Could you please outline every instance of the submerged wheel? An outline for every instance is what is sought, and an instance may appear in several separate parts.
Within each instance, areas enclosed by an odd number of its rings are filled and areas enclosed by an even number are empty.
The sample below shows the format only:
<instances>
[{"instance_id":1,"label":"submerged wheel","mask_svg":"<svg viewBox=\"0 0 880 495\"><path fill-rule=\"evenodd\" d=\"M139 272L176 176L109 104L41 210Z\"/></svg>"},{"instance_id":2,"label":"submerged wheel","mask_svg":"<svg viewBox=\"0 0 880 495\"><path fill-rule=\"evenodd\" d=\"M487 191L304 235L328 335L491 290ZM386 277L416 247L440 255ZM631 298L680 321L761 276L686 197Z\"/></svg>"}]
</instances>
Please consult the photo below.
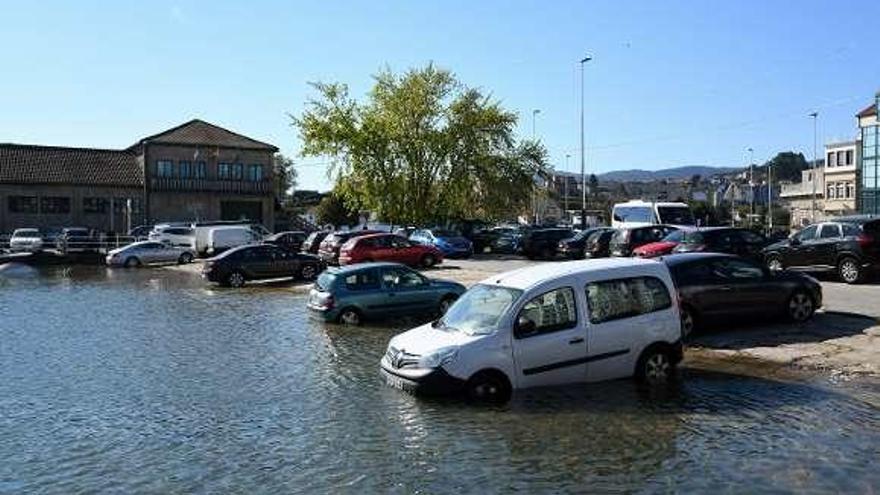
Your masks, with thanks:
<instances>
[{"instance_id":1,"label":"submerged wheel","mask_svg":"<svg viewBox=\"0 0 880 495\"><path fill-rule=\"evenodd\" d=\"M315 279L317 275L317 268L312 264L305 264L301 269L300 274L300 278L307 281L310 281Z\"/></svg>"},{"instance_id":2,"label":"submerged wheel","mask_svg":"<svg viewBox=\"0 0 880 495\"><path fill-rule=\"evenodd\" d=\"M846 257L839 262L838 269L838 273L841 280L849 284L855 284L862 280L862 271L857 261L851 257Z\"/></svg>"},{"instance_id":3,"label":"submerged wheel","mask_svg":"<svg viewBox=\"0 0 880 495\"><path fill-rule=\"evenodd\" d=\"M675 367L675 364L669 351L661 346L654 346L645 351L638 361L635 376L637 381L650 385L661 385L669 383L672 379Z\"/></svg>"},{"instance_id":4,"label":"submerged wheel","mask_svg":"<svg viewBox=\"0 0 880 495\"><path fill-rule=\"evenodd\" d=\"M806 321L812 317L815 311L813 300L808 294L802 291L796 292L790 297L787 308L789 318L795 322L802 322Z\"/></svg>"},{"instance_id":5,"label":"submerged wheel","mask_svg":"<svg viewBox=\"0 0 880 495\"><path fill-rule=\"evenodd\" d=\"M186 252L181 254L178 260L178 264L188 264L192 262L193 258L192 254Z\"/></svg>"},{"instance_id":6,"label":"submerged wheel","mask_svg":"<svg viewBox=\"0 0 880 495\"><path fill-rule=\"evenodd\" d=\"M234 271L228 275L227 280L227 284L231 287L235 288L239 288L244 286L246 282L244 275L238 271Z\"/></svg>"},{"instance_id":7,"label":"submerged wheel","mask_svg":"<svg viewBox=\"0 0 880 495\"><path fill-rule=\"evenodd\" d=\"M508 380L500 372L482 371L477 373L468 380L466 384L466 391L468 398L474 401L498 404L507 402L511 398L512 388Z\"/></svg>"},{"instance_id":8,"label":"submerged wheel","mask_svg":"<svg viewBox=\"0 0 880 495\"><path fill-rule=\"evenodd\" d=\"M770 256L767 260L767 266L770 271L778 272L784 270L783 264L780 258L774 255L775 256Z\"/></svg>"},{"instance_id":9,"label":"submerged wheel","mask_svg":"<svg viewBox=\"0 0 880 495\"><path fill-rule=\"evenodd\" d=\"M128 257L124 263L125 268L136 268L141 266L141 264L140 260L136 257Z\"/></svg>"},{"instance_id":10,"label":"submerged wheel","mask_svg":"<svg viewBox=\"0 0 880 495\"><path fill-rule=\"evenodd\" d=\"M697 318L693 309L687 306L683 306L681 309L681 321L682 337L686 338L692 334L697 329Z\"/></svg>"},{"instance_id":11,"label":"submerged wheel","mask_svg":"<svg viewBox=\"0 0 880 495\"><path fill-rule=\"evenodd\" d=\"M346 325L355 326L360 325L362 319L360 313L356 309L352 308L345 308L340 314L338 318L339 323Z\"/></svg>"},{"instance_id":12,"label":"submerged wheel","mask_svg":"<svg viewBox=\"0 0 880 495\"><path fill-rule=\"evenodd\" d=\"M427 254L422 257L421 262L421 266L425 268L429 268L435 265L436 264L436 260L434 256L430 254Z\"/></svg>"}]
</instances>

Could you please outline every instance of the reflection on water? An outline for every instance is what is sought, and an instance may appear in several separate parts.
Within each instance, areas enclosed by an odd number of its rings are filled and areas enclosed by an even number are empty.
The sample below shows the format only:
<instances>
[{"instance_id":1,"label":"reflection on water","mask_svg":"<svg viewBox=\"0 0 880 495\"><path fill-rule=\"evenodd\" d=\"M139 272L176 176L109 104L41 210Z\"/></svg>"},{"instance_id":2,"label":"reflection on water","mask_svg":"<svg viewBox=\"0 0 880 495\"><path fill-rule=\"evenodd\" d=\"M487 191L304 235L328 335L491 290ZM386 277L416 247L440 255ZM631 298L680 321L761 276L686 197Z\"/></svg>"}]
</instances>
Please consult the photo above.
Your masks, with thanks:
<instances>
[{"instance_id":1,"label":"reflection on water","mask_svg":"<svg viewBox=\"0 0 880 495\"><path fill-rule=\"evenodd\" d=\"M880 486L876 463L880 441L879 389L869 382L842 389L814 383L792 383L715 371L687 370L679 388L651 396L625 381L524 392L503 407L478 407L458 401L420 400L385 387L378 378L377 364L389 337L401 328L345 328L312 321L304 311L304 296L278 286L228 290L207 287L197 276L165 270L116 270L79 267L0 276L0 492L148 491L153 492L411 492L710 491L762 492L803 490L865 492Z\"/></svg>"}]
</instances>

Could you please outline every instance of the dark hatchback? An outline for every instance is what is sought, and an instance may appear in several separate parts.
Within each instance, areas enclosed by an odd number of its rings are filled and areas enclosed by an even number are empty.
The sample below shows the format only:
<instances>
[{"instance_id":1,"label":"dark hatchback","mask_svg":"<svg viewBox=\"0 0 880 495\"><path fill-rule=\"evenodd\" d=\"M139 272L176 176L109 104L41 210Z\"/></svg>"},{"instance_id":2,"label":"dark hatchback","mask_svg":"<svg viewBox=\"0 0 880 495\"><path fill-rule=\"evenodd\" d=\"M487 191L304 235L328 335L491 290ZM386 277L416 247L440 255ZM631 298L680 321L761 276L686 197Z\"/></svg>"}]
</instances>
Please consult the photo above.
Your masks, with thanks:
<instances>
[{"instance_id":1,"label":"dark hatchback","mask_svg":"<svg viewBox=\"0 0 880 495\"><path fill-rule=\"evenodd\" d=\"M628 257L633 254L633 250L647 244L660 241L672 232L679 229L675 227L667 225L652 225L618 229L611 238L609 246L610 252L610 256L621 257Z\"/></svg>"},{"instance_id":2,"label":"dark hatchback","mask_svg":"<svg viewBox=\"0 0 880 495\"><path fill-rule=\"evenodd\" d=\"M360 236L372 234L381 233L380 231L372 230L358 230L356 231L334 232L326 236L322 241L318 250L318 255L322 261L330 265L334 265L338 264L339 253L341 246L351 239Z\"/></svg>"},{"instance_id":3,"label":"dark hatchback","mask_svg":"<svg viewBox=\"0 0 880 495\"><path fill-rule=\"evenodd\" d=\"M762 235L746 229L730 227L709 227L687 232L677 246L673 249L673 253L704 252L724 253L737 255L756 260L763 260L762 250L768 243L767 239Z\"/></svg>"},{"instance_id":4,"label":"dark hatchback","mask_svg":"<svg viewBox=\"0 0 880 495\"><path fill-rule=\"evenodd\" d=\"M784 316L795 322L807 321L822 304L822 289L817 280L803 274L783 271L773 272L754 261L726 254L712 253L688 253L671 255L660 258L669 268L678 292L684 335L704 327L711 322L724 322L736 318L767 318Z\"/></svg>"},{"instance_id":5,"label":"dark hatchback","mask_svg":"<svg viewBox=\"0 0 880 495\"><path fill-rule=\"evenodd\" d=\"M611 228L605 228L593 233L586 239L584 251L584 257L588 259L605 258L610 256L610 242L616 230Z\"/></svg>"},{"instance_id":6,"label":"dark hatchback","mask_svg":"<svg viewBox=\"0 0 880 495\"><path fill-rule=\"evenodd\" d=\"M580 231L570 238L560 240L557 246L557 254L561 257L567 259L580 259L584 258L584 253L587 239L594 233L604 229L600 227L595 228L590 228Z\"/></svg>"},{"instance_id":7,"label":"dark hatchback","mask_svg":"<svg viewBox=\"0 0 880 495\"><path fill-rule=\"evenodd\" d=\"M528 259L554 259L559 241L573 237L575 231L565 228L542 228L529 231L524 235L522 242L522 252Z\"/></svg>"},{"instance_id":8,"label":"dark hatchback","mask_svg":"<svg viewBox=\"0 0 880 495\"><path fill-rule=\"evenodd\" d=\"M308 235L301 247L301 251L305 253L317 254L321 243L330 233L329 231L315 231Z\"/></svg>"},{"instance_id":9,"label":"dark hatchback","mask_svg":"<svg viewBox=\"0 0 880 495\"><path fill-rule=\"evenodd\" d=\"M253 280L293 277L304 280L314 280L324 267L316 256L303 253L294 253L274 245L264 244L252 244L231 249L215 257L205 261L202 272L203 276L208 280L224 286L240 287Z\"/></svg>"},{"instance_id":10,"label":"dark hatchback","mask_svg":"<svg viewBox=\"0 0 880 495\"><path fill-rule=\"evenodd\" d=\"M785 269L803 271L828 272L836 272L839 278L846 283L858 283L880 267L880 217L848 217L809 226L787 239L764 248L764 256L768 267L774 271Z\"/></svg>"},{"instance_id":11,"label":"dark hatchback","mask_svg":"<svg viewBox=\"0 0 880 495\"><path fill-rule=\"evenodd\" d=\"M277 233L264 239L263 242L268 244L272 244L292 252L299 252L303 244L307 237L304 231L288 231L278 233Z\"/></svg>"}]
</instances>

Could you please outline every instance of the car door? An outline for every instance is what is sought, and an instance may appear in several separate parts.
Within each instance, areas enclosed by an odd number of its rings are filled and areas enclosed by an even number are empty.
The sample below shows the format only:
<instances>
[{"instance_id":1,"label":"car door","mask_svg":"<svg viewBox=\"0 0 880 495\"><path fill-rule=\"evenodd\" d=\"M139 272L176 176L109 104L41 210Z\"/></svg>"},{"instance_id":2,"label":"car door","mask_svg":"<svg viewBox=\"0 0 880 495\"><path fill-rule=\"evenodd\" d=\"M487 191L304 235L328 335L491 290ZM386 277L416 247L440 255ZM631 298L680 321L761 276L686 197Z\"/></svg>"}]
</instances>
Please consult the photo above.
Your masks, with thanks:
<instances>
[{"instance_id":1,"label":"car door","mask_svg":"<svg viewBox=\"0 0 880 495\"><path fill-rule=\"evenodd\" d=\"M812 256L813 248L812 244L815 240L819 225L810 225L793 236L790 242L789 251L785 258L784 263L785 267L806 267L812 265Z\"/></svg>"},{"instance_id":2,"label":"car door","mask_svg":"<svg viewBox=\"0 0 880 495\"><path fill-rule=\"evenodd\" d=\"M675 317L670 310L672 306L669 287L657 277L641 276L590 281L585 288L589 325L587 333L588 346L587 372L590 382L632 376L641 349L646 345L645 338L647 328L667 328Z\"/></svg>"},{"instance_id":3,"label":"car door","mask_svg":"<svg viewBox=\"0 0 880 495\"><path fill-rule=\"evenodd\" d=\"M368 244L370 253L369 257L377 261L398 261L396 251L392 245L390 236L382 236L369 239L370 243Z\"/></svg>"},{"instance_id":4,"label":"car door","mask_svg":"<svg viewBox=\"0 0 880 495\"><path fill-rule=\"evenodd\" d=\"M524 303L514 319L513 350L518 382L521 387L541 386L584 381L586 377L587 346L582 303L578 302L575 287L568 285L548 289Z\"/></svg>"},{"instance_id":5,"label":"car door","mask_svg":"<svg viewBox=\"0 0 880 495\"><path fill-rule=\"evenodd\" d=\"M428 280L419 274L404 267L396 266L382 268L381 281L388 302L385 306L389 312L396 314L414 314L427 308L430 293L426 290L429 286Z\"/></svg>"},{"instance_id":6,"label":"car door","mask_svg":"<svg viewBox=\"0 0 880 495\"><path fill-rule=\"evenodd\" d=\"M731 316L738 315L761 314L765 315L779 312L787 294L772 283L766 270L757 264L744 259L726 258L713 261L713 265L716 270L724 275L728 285L733 289L726 297L724 303L726 309L723 313Z\"/></svg>"},{"instance_id":7,"label":"car door","mask_svg":"<svg viewBox=\"0 0 880 495\"><path fill-rule=\"evenodd\" d=\"M418 248L415 248L410 242L403 238L398 236L388 236L387 238L395 260L399 262L411 265L418 263Z\"/></svg>"},{"instance_id":8,"label":"car door","mask_svg":"<svg viewBox=\"0 0 880 495\"><path fill-rule=\"evenodd\" d=\"M246 273L253 278L270 278L274 276L274 272L275 260L273 254L273 250L268 246L255 246L245 250L242 265Z\"/></svg>"},{"instance_id":9,"label":"car door","mask_svg":"<svg viewBox=\"0 0 880 495\"><path fill-rule=\"evenodd\" d=\"M836 249L837 245L842 239L841 226L836 223L826 223L821 225L816 239L813 244L812 264L815 266L832 267L836 265Z\"/></svg>"}]
</instances>

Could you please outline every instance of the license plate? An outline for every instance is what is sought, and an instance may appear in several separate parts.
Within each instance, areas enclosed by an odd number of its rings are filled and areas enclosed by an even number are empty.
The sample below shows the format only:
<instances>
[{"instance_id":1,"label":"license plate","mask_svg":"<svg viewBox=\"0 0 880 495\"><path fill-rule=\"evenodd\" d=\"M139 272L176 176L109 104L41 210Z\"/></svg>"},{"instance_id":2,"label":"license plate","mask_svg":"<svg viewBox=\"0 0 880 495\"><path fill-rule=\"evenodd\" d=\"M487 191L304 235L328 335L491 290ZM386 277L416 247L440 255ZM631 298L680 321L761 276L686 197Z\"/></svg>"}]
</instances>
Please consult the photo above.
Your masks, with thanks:
<instances>
[{"instance_id":1,"label":"license plate","mask_svg":"<svg viewBox=\"0 0 880 495\"><path fill-rule=\"evenodd\" d=\"M410 388L408 381L400 377L383 370L383 374L385 377L386 383L390 386L397 389L408 391Z\"/></svg>"}]
</instances>

